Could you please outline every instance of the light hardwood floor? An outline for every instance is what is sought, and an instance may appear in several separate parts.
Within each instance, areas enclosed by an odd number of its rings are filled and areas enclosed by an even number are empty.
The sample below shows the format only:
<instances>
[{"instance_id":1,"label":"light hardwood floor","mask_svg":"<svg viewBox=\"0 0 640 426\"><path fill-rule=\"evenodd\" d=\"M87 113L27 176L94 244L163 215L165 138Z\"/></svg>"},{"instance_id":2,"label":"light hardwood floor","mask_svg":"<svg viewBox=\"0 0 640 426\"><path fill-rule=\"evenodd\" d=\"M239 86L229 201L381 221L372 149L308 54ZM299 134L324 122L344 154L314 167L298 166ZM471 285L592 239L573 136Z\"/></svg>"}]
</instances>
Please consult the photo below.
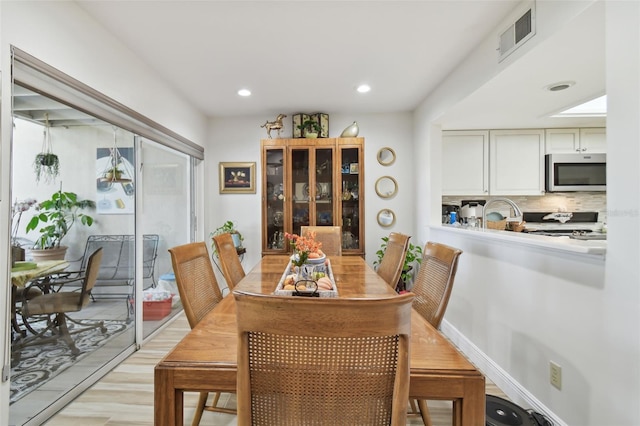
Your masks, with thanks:
<instances>
[{"instance_id":1,"label":"light hardwood floor","mask_svg":"<svg viewBox=\"0 0 640 426\"><path fill-rule=\"evenodd\" d=\"M153 425L153 371L156 364L190 329L183 312L165 329L135 353L48 421L46 426ZM434 426L451 426L451 402L428 401ZM220 413L204 412L200 425L228 426L236 424L236 416ZM190 424L197 401L197 394L188 392L185 396L185 424ZM487 380L487 393L507 398L494 384ZM221 401L228 406L235 407L235 395L223 394ZM410 417L406 425L423 425L422 420L418 417Z\"/></svg>"}]
</instances>

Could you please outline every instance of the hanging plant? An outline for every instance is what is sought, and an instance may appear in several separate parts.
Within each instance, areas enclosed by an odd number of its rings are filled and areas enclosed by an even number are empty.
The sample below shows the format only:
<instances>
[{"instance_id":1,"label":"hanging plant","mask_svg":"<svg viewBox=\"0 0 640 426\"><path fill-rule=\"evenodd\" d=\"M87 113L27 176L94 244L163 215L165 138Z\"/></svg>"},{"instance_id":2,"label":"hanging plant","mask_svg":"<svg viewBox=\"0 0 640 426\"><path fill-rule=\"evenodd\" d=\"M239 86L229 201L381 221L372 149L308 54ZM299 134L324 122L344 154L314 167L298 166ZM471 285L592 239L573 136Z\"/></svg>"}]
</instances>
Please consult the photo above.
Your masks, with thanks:
<instances>
[{"instance_id":1,"label":"hanging plant","mask_svg":"<svg viewBox=\"0 0 640 426\"><path fill-rule=\"evenodd\" d=\"M33 165L36 176L36 181L38 184L42 178L47 183L54 182L56 177L59 176L59 159L57 155L53 153L49 129L48 114L45 114L45 125L42 149L41 152L36 155Z\"/></svg>"}]
</instances>

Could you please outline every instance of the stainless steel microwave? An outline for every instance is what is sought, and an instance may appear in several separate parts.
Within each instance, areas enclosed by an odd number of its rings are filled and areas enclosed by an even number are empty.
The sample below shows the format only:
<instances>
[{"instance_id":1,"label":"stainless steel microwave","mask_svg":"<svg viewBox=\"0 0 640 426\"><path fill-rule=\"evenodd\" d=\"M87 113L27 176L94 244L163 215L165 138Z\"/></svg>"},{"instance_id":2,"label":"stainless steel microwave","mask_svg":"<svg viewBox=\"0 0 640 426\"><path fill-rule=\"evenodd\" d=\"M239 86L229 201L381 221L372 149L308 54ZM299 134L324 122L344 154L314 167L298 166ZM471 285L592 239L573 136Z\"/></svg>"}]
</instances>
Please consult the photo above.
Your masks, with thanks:
<instances>
[{"instance_id":1,"label":"stainless steel microwave","mask_svg":"<svg viewBox=\"0 0 640 426\"><path fill-rule=\"evenodd\" d=\"M599 191L606 191L606 154L595 154L578 153L574 154L547 154L545 163L546 185L546 191L551 192Z\"/></svg>"}]
</instances>

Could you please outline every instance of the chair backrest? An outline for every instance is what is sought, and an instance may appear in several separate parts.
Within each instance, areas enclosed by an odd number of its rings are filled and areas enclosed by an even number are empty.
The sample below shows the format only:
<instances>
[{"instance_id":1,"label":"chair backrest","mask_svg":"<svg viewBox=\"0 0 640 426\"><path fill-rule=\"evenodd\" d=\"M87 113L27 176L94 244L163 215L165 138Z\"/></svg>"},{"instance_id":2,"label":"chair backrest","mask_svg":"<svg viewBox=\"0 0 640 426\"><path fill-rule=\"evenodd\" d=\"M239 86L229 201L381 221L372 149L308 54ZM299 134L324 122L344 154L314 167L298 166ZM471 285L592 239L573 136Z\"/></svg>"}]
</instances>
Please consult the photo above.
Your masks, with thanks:
<instances>
[{"instance_id":1,"label":"chair backrest","mask_svg":"<svg viewBox=\"0 0 640 426\"><path fill-rule=\"evenodd\" d=\"M84 277L80 294L78 308L80 309L89 303L91 297L91 293L96 283L103 256L103 248L99 247L89 256L86 267L84 271Z\"/></svg>"},{"instance_id":2,"label":"chair backrest","mask_svg":"<svg viewBox=\"0 0 640 426\"><path fill-rule=\"evenodd\" d=\"M406 423L409 377L409 351L412 295L408 294L380 299L312 298L249 294L236 290L234 294L236 305L238 332L237 408L239 425L285 425L319 424L320 418L323 425L361 424L366 425L402 425Z\"/></svg>"},{"instance_id":3,"label":"chair backrest","mask_svg":"<svg viewBox=\"0 0 640 426\"><path fill-rule=\"evenodd\" d=\"M378 275L382 277L392 288L396 289L402 273L409 243L410 236L399 233L393 232L389 235L384 254L377 269Z\"/></svg>"},{"instance_id":4,"label":"chair backrest","mask_svg":"<svg viewBox=\"0 0 640 426\"><path fill-rule=\"evenodd\" d=\"M228 286L229 290L232 290L245 275L245 273L236 250L233 240L230 233L225 233L213 237L213 239L220 262L221 269Z\"/></svg>"},{"instance_id":5,"label":"chair backrest","mask_svg":"<svg viewBox=\"0 0 640 426\"><path fill-rule=\"evenodd\" d=\"M301 226L301 236L305 236L308 231L315 232L316 236L315 240L322 243L321 251L328 256L338 256L342 255L342 243L341 226Z\"/></svg>"},{"instance_id":6,"label":"chair backrest","mask_svg":"<svg viewBox=\"0 0 640 426\"><path fill-rule=\"evenodd\" d=\"M415 310L435 327L439 328L447 307L451 293L457 268L459 257L463 251L437 242L427 242L424 249L421 265L412 287L411 292L415 294L413 305Z\"/></svg>"},{"instance_id":7,"label":"chair backrest","mask_svg":"<svg viewBox=\"0 0 640 426\"><path fill-rule=\"evenodd\" d=\"M174 247L169 249L176 281L182 304L191 328L195 326L223 298L213 271L206 244L202 242L196 242Z\"/></svg>"},{"instance_id":8,"label":"chair backrest","mask_svg":"<svg viewBox=\"0 0 640 426\"><path fill-rule=\"evenodd\" d=\"M88 255L101 246L104 250L103 261L97 277L98 281L128 281L133 279L135 274L135 260L134 256L135 250L135 239L134 235L90 235L87 240L81 269L84 270L88 261ZM159 236L155 234L143 235L143 278L154 278L155 265Z\"/></svg>"}]
</instances>

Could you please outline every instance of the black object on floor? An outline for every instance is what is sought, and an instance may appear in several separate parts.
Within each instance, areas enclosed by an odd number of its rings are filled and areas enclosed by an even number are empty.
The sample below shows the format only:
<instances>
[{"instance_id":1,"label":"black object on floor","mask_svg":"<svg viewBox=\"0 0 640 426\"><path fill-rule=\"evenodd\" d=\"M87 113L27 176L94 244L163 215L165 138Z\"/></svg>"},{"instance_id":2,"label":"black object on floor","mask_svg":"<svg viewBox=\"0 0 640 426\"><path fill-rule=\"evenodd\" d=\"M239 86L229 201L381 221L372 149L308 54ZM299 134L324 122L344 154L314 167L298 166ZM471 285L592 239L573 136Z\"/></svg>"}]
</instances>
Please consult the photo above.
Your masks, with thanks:
<instances>
[{"instance_id":1,"label":"black object on floor","mask_svg":"<svg viewBox=\"0 0 640 426\"><path fill-rule=\"evenodd\" d=\"M531 417L527 411L512 402L496 396L490 395L486 395L486 426L537 426L537 422Z\"/></svg>"}]
</instances>

